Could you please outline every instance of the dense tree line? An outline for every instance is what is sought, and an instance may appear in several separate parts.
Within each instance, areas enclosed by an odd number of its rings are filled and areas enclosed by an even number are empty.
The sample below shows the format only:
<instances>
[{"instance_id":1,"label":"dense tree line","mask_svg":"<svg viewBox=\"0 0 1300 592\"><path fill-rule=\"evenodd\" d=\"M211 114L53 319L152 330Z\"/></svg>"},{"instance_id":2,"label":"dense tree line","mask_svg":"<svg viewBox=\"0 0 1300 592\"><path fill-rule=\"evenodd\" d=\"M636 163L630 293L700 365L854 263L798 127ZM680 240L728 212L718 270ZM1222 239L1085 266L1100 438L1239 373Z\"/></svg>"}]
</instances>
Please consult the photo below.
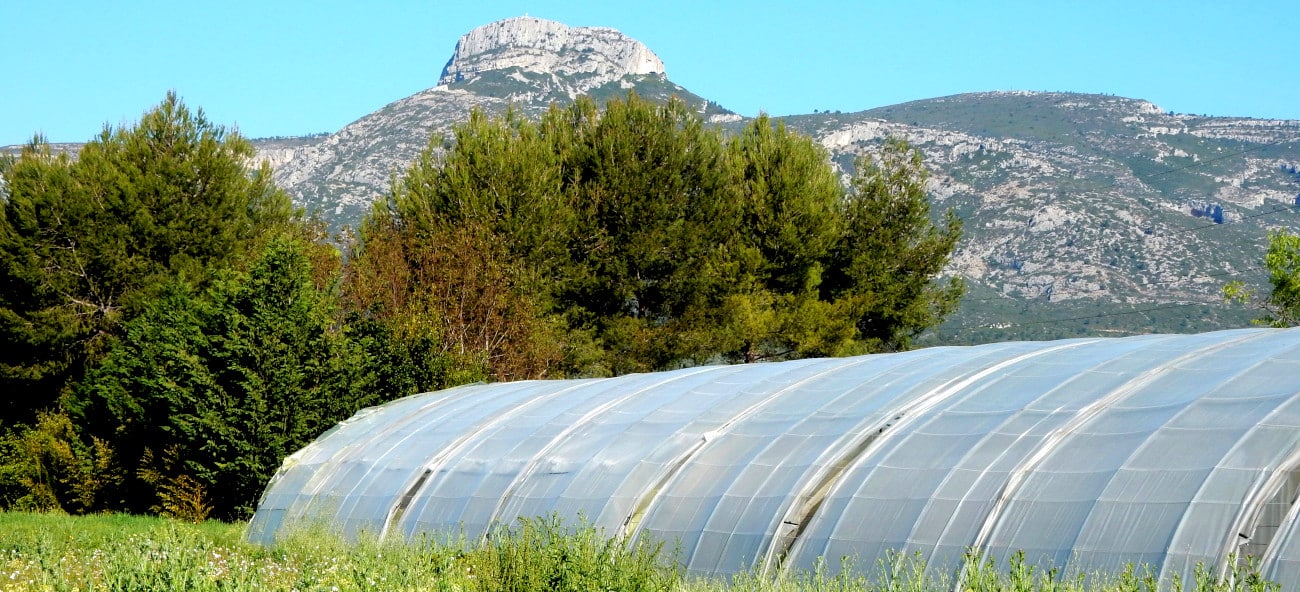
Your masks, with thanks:
<instances>
[{"instance_id":1,"label":"dense tree line","mask_svg":"<svg viewBox=\"0 0 1300 592\"><path fill-rule=\"evenodd\" d=\"M861 161L846 191L822 147L762 116L731 138L706 125L680 101L658 106L633 95L600 108L586 99L551 109L535 123L510 113L496 120L477 113L455 130L455 141L430 146L363 225L354 259L367 270L383 261L391 268L385 277L356 278L357 306L378 317L442 319L441 331L459 351L478 351L492 378L623 373L713 362L746 362L906 349L916 335L954 310L964 287L959 279L936 280L960 234L960 222L949 212L937 226L931 220L920 156L901 141L890 141L879 156ZM424 277L453 274L463 287L448 294L429 293ZM448 270L438 260L470 249L476 253L469 267ZM463 292L496 294L464 308Z\"/></svg>"},{"instance_id":2,"label":"dense tree line","mask_svg":"<svg viewBox=\"0 0 1300 592\"><path fill-rule=\"evenodd\" d=\"M446 386L438 370L407 363L383 327L345 324L338 294L343 257L273 184L267 167L249 168L255 151L247 140L216 125L171 95L133 126L106 130L73 157L55 154L39 139L0 165L4 181L0 233L0 506L31 509L159 511L236 518L246 516L281 459L360 407L417 390Z\"/></svg>"},{"instance_id":3,"label":"dense tree line","mask_svg":"<svg viewBox=\"0 0 1300 592\"><path fill-rule=\"evenodd\" d=\"M551 109L539 120L475 113L454 131L454 141L435 140L361 224L356 241L340 250L273 185L266 167L252 168L252 145L170 96L133 126L105 130L74 158L54 154L39 138L0 168L0 507L78 511L114 510L244 518L283 458L359 408L417 392L480 380L607 375L717 362L746 362L906 349L912 338L953 311L964 288L959 280L936 280L960 233L960 222L950 214L932 223L919 156L901 141L890 141L878 157L862 160L846 187L819 145L762 116L733 137L707 126L681 102L656 105L632 95L600 107L588 99Z\"/></svg>"}]
</instances>

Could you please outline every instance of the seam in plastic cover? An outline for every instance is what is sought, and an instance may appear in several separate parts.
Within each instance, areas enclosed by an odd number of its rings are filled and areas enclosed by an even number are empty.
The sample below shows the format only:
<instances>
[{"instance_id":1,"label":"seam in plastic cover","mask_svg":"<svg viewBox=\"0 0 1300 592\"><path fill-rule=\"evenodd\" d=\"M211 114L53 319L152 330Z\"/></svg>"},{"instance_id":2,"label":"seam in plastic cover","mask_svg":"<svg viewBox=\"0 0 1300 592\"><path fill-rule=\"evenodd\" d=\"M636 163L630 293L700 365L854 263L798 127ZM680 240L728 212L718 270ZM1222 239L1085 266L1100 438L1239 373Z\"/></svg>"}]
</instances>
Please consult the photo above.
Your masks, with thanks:
<instances>
[{"instance_id":1,"label":"seam in plastic cover","mask_svg":"<svg viewBox=\"0 0 1300 592\"><path fill-rule=\"evenodd\" d=\"M1255 338L1257 334L1249 334L1226 342L1216 343L1187 352L1169 361L1159 363L1154 367L1115 388L1108 394L1081 408L1072 418L1043 438L1038 449L1009 472L1007 481L999 491L975 539L970 546L974 553L982 554L986 551L989 541L999 528L1007 506L1031 474L1078 430L1118 402L1139 392L1179 363L1204 357L1207 352L1225 349L1235 344ZM967 573L964 567L957 581L963 581Z\"/></svg>"},{"instance_id":2,"label":"seam in plastic cover","mask_svg":"<svg viewBox=\"0 0 1300 592\"><path fill-rule=\"evenodd\" d=\"M711 442L722 436L736 424L750 417L769 404L795 389L815 380L850 367L866 363L864 359L846 364L834 364L829 367L779 389L741 411L720 425L716 429L704 432L694 444L671 462L651 486L643 491L621 525L621 533L627 540L631 540L639 534L642 524L642 519L663 491L681 471L683 467Z\"/></svg>"},{"instance_id":3,"label":"seam in plastic cover","mask_svg":"<svg viewBox=\"0 0 1300 592\"><path fill-rule=\"evenodd\" d=\"M865 436L846 446L834 459L812 475L793 497L797 501L789 507L778 523L770 544L763 556L763 571L781 567L795 550L807 528L829 494L840 485L843 477L884 440L898 432L897 428L908 424L973 384L1008 367L1041 355L1094 342L1094 340L1068 344L1025 353L1003 361L966 377L954 377L928 393L901 406L884 421L868 427Z\"/></svg>"}]
</instances>

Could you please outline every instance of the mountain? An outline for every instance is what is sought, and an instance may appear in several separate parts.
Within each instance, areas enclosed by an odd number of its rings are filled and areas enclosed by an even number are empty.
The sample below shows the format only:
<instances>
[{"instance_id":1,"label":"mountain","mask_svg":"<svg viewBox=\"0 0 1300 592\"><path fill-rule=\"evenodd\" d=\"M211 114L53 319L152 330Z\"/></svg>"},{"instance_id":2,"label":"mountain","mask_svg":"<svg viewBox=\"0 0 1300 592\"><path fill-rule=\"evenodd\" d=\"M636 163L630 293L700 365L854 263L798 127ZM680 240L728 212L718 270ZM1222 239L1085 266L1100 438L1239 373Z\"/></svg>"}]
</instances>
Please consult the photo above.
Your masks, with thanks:
<instances>
[{"instance_id":1,"label":"mountain","mask_svg":"<svg viewBox=\"0 0 1300 592\"><path fill-rule=\"evenodd\" d=\"M965 236L949 269L969 279L972 289L959 314L932 337L932 342L963 343L1005 339L1209 330L1245 324L1255 313L1223 306L1218 290L1227 280L1242 279L1257 286L1265 281L1260 264L1270 228L1300 229L1300 121L1210 117L1170 113L1147 101L1102 95L1026 92L991 92L937 98L850 114L815 114L786 118L787 124L817 137L842 167L849 167L855 154L870 151L889 135L904 137L921 150L933 175L931 193L938 208L954 208L965 221Z\"/></svg>"},{"instance_id":2,"label":"mountain","mask_svg":"<svg viewBox=\"0 0 1300 592\"><path fill-rule=\"evenodd\" d=\"M937 213L952 207L965 221L964 235L948 271L966 277L971 290L958 313L922 343L964 344L996 340L1200 331L1246 325L1254 312L1223 305L1219 286L1236 278L1258 287L1265 282L1261 262L1270 228L1300 229L1300 121L1171 114L1148 101L1104 95L1048 92L985 92L930 99L853 113L817 113L784 117L786 124L819 140L842 171L851 171L856 157L876 149L888 136L901 136L920 149L932 174L930 187ZM600 101L634 92L660 101L678 95L713 124L736 130L748 120L671 82L663 62L645 45L613 29L570 26L526 16L492 23L463 35L434 87L394 102L330 135L256 140L259 156L274 165L276 179L301 205L318 212L336 228L355 224L435 134L444 135L475 108L498 114L510 106L528 117L585 93Z\"/></svg>"},{"instance_id":3,"label":"mountain","mask_svg":"<svg viewBox=\"0 0 1300 592\"><path fill-rule=\"evenodd\" d=\"M299 203L340 224L353 224L367 212L375 197L387 190L392 174L401 174L435 134L447 135L454 123L465 120L474 107L497 115L511 105L524 115L537 116L554 101L565 102L584 94L603 100L633 91L642 96L664 100L677 95L717 123L741 118L668 81L662 61L643 44L611 28L573 27L537 18L519 17L499 21L473 30L460 39L436 86L392 103L349 124L336 133L309 141L283 140L256 142L260 157L270 161L275 170L275 179L295 196Z\"/></svg>"}]
</instances>

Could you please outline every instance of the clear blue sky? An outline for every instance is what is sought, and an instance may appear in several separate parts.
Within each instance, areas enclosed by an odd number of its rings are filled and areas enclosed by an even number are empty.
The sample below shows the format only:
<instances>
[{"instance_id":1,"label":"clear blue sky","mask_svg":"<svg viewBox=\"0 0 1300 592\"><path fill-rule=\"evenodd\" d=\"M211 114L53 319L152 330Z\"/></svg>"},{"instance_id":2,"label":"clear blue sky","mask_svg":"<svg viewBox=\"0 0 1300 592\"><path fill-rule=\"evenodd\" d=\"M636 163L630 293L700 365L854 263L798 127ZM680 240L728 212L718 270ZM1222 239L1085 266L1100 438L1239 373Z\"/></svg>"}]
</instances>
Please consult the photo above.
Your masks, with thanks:
<instances>
[{"instance_id":1,"label":"clear blue sky","mask_svg":"<svg viewBox=\"0 0 1300 592\"><path fill-rule=\"evenodd\" d=\"M851 111L964 92L995 90L1091 91L1147 99L1175 112L1300 119L1300 8L1293 0L1249 1L1046 0L1021 2L843 1L764 2L760 1L658 0L647 2L575 1L345 1L207 0L185 1L0 0L0 33L5 57L0 75L0 145L23 143L39 130L55 143L85 141L107 124L131 123L172 89L219 124L236 125L249 137L334 131L381 106L434 85L459 36L490 21L526 14L577 26L612 26L643 42L663 59L671 80L744 115L811 113L814 109Z\"/></svg>"}]
</instances>

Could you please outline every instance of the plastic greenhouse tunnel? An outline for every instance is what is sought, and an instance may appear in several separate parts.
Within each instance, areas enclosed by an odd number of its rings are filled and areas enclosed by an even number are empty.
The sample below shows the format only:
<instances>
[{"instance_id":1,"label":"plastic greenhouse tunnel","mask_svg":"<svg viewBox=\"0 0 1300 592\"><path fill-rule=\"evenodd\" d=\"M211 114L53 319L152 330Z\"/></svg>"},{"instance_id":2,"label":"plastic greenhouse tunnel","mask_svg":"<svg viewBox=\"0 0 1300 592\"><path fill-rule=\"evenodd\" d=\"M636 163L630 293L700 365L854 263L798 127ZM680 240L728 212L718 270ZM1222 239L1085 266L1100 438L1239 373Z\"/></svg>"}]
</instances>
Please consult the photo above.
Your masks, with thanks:
<instances>
[{"instance_id":1,"label":"plastic greenhouse tunnel","mask_svg":"<svg viewBox=\"0 0 1300 592\"><path fill-rule=\"evenodd\" d=\"M1262 575L1291 589L1300 584L1300 547L1296 500L1300 488L1300 329L1245 329L1193 335L1166 335L943 347L858 357L695 368L601 379L531 381L476 385L417 395L361 411L286 460L267 488L249 528L249 540L271 543L284 528L327 523L349 537L365 532L386 536L457 532L471 539L519 517L557 516L587 522L617 536L680 542L680 558L691 575L728 574L750 569L812 568L820 557L835 566L841 556L869 566L890 552L917 553L937 573L955 573L969 549L1003 561L1019 550L1031 564L1084 573L1147 564L1165 581L1175 575L1188 582L1198 561L1227 570L1230 556L1257 561Z\"/></svg>"}]
</instances>

